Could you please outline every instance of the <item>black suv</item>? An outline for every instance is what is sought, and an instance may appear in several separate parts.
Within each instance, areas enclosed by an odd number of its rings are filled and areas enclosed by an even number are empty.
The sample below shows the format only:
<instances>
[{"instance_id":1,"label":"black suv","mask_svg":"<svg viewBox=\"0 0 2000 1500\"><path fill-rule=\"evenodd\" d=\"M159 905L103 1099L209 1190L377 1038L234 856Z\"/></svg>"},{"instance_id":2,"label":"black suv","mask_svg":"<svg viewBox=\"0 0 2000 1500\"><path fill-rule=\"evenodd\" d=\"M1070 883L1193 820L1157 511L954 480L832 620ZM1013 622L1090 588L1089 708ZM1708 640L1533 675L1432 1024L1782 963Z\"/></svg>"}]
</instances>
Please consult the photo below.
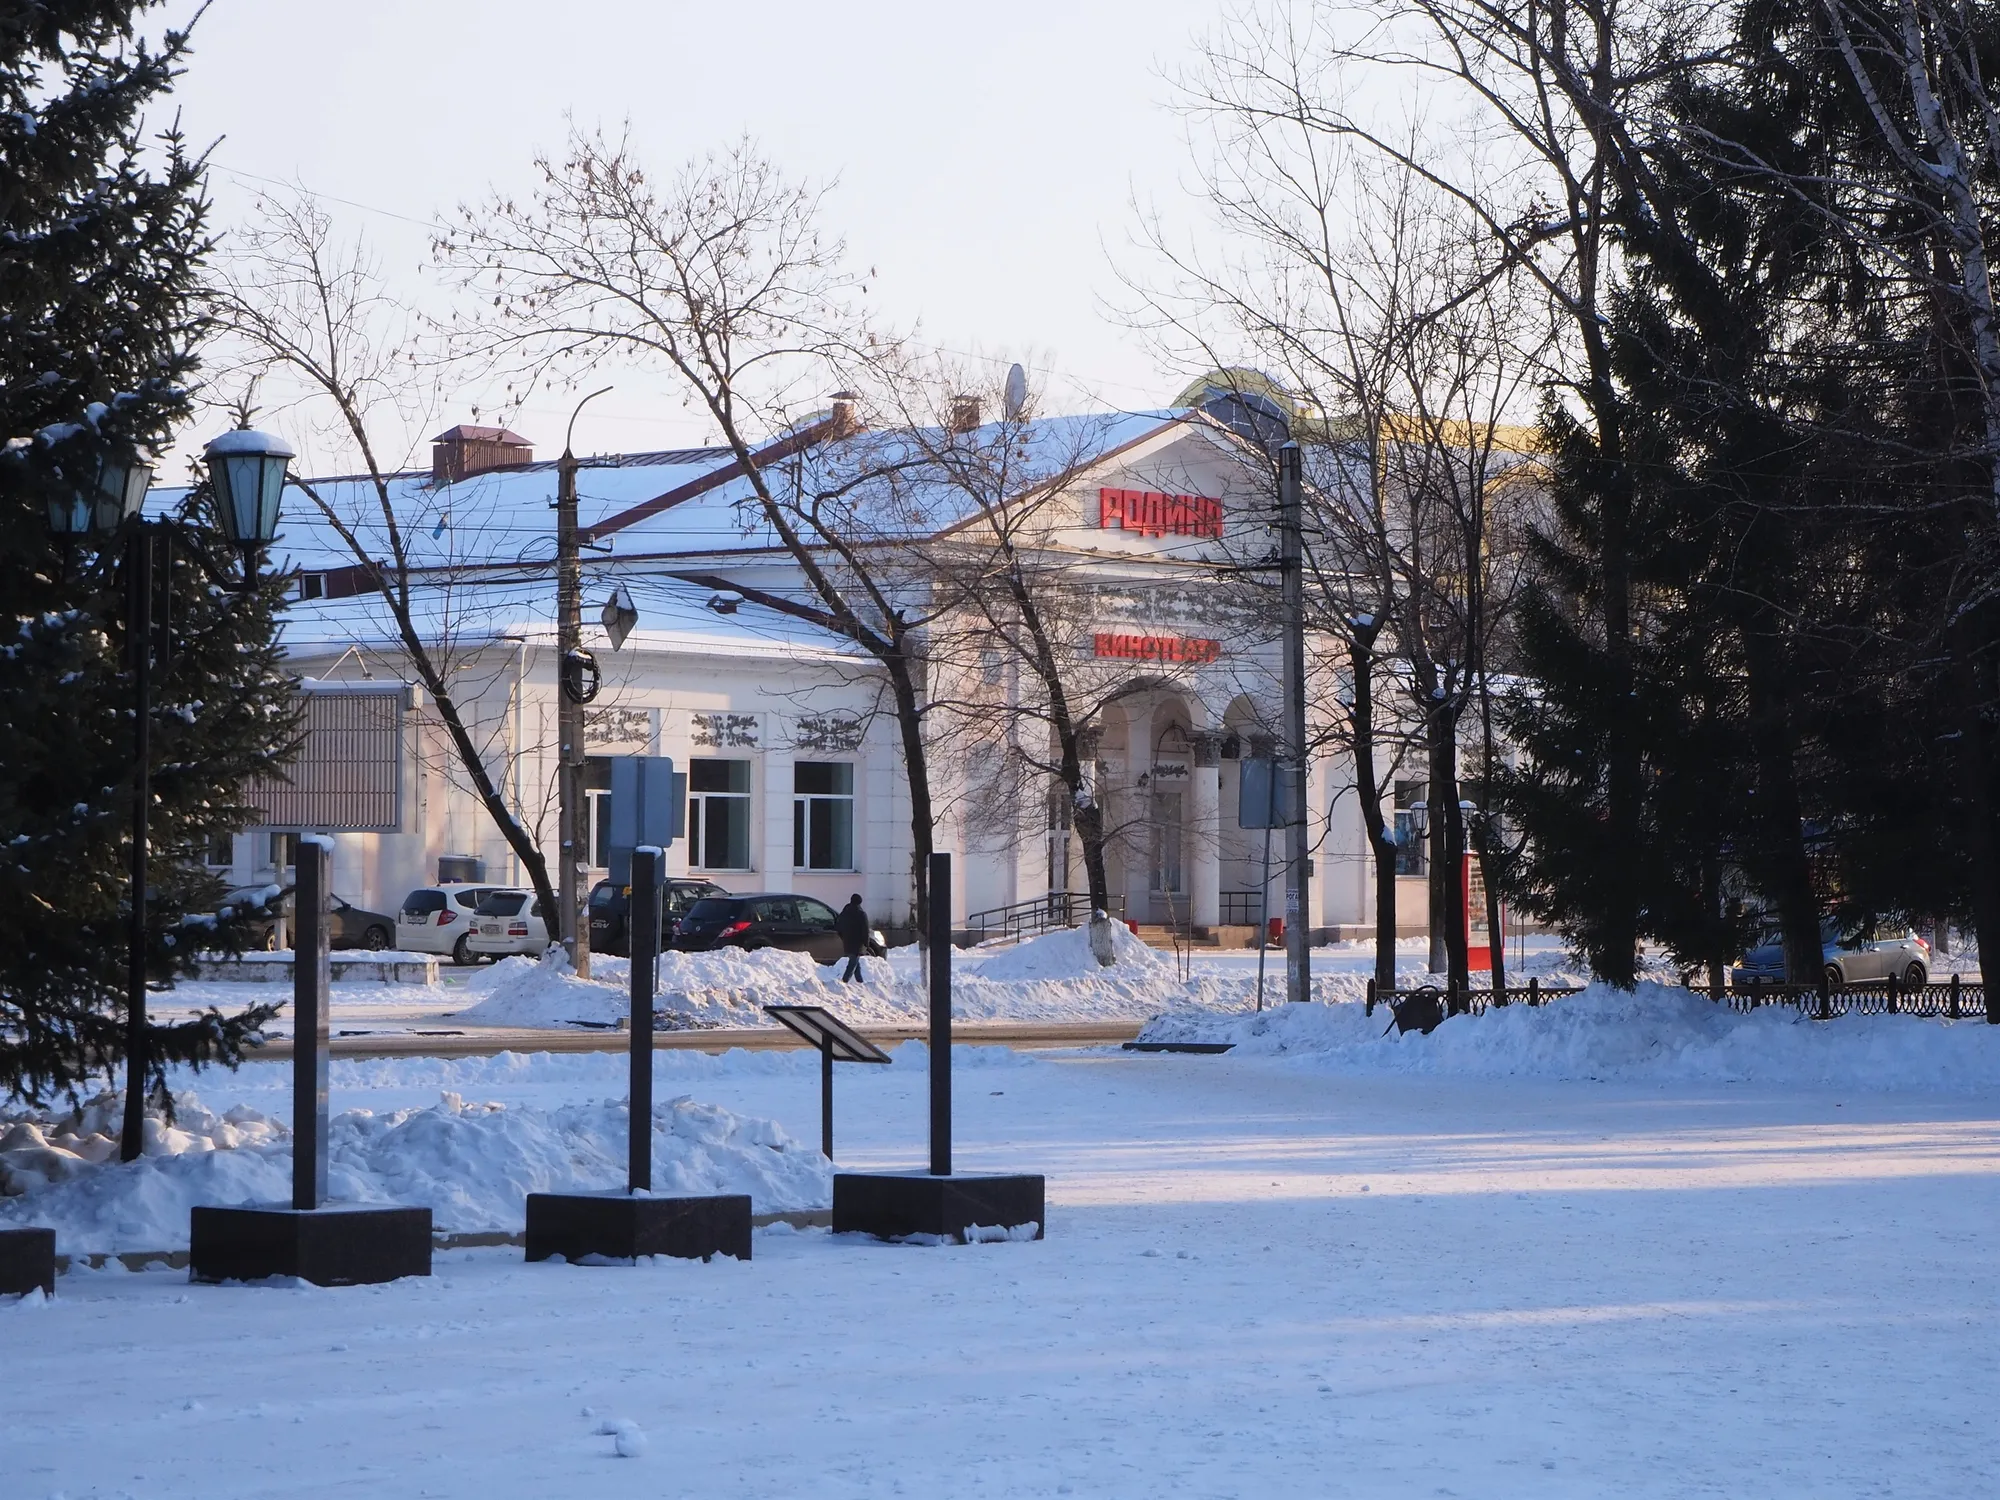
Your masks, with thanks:
<instances>
[{"instance_id":1,"label":"black suv","mask_svg":"<svg viewBox=\"0 0 2000 1500\"><path fill-rule=\"evenodd\" d=\"M781 893L709 896L696 901L681 919L670 946L679 951L700 951L732 946L748 950L775 948L809 953L817 963L830 963L841 957L844 945L836 930L834 909L812 897Z\"/></svg>"},{"instance_id":2,"label":"black suv","mask_svg":"<svg viewBox=\"0 0 2000 1500\"><path fill-rule=\"evenodd\" d=\"M629 889L605 880L594 885L589 898L590 943L592 951L615 956L629 956L629 936L628 923ZM726 897L729 893L718 885L701 879L669 879L663 894L662 946L670 944L681 918L698 900L708 897Z\"/></svg>"}]
</instances>

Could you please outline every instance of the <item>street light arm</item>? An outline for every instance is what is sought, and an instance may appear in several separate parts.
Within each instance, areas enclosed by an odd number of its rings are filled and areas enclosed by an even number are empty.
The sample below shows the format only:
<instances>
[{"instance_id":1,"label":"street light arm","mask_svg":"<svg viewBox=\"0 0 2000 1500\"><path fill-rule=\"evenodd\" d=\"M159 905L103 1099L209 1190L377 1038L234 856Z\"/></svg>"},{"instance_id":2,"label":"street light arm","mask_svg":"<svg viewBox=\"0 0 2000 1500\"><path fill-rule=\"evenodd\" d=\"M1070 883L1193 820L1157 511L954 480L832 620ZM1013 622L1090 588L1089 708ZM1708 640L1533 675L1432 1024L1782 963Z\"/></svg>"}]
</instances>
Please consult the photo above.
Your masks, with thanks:
<instances>
[{"instance_id":1,"label":"street light arm","mask_svg":"<svg viewBox=\"0 0 2000 1500\"><path fill-rule=\"evenodd\" d=\"M575 423L583 408L590 401L614 389L610 384L583 397L574 408L566 430L564 450L564 458L572 457L572 442Z\"/></svg>"}]
</instances>

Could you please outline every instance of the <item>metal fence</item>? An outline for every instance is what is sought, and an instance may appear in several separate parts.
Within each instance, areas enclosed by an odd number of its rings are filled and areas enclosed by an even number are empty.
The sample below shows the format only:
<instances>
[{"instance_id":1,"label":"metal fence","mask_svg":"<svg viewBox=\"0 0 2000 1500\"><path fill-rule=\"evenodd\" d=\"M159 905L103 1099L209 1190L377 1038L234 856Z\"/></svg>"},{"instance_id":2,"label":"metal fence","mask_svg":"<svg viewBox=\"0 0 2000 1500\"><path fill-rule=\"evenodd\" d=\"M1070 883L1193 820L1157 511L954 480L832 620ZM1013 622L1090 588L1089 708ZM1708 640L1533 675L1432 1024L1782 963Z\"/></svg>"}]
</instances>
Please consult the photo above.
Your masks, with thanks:
<instances>
[{"instance_id":1,"label":"metal fence","mask_svg":"<svg viewBox=\"0 0 2000 1500\"><path fill-rule=\"evenodd\" d=\"M1719 998L1703 987L1690 992L1743 1013L1770 1007L1787 1007L1810 1019L1829 1020L1849 1014L1901 1014L1951 1020L1975 1020L2000 1025L2000 990L1991 994L1981 981L1964 981L1955 975L1942 982L1910 987L1895 979L1838 986L1761 984L1725 988ZM1454 994L1444 987L1426 986L1443 1000L1448 1014L1482 1014L1496 1006L1514 1004L1539 1005L1581 993L1581 986L1545 986L1532 977L1525 985L1508 985L1501 991L1472 989ZM1372 978L1368 983L1368 1007L1391 1003L1419 991L1401 990L1380 995Z\"/></svg>"},{"instance_id":2,"label":"metal fence","mask_svg":"<svg viewBox=\"0 0 2000 1500\"><path fill-rule=\"evenodd\" d=\"M1089 920L1092 910L1087 892L1052 892L1045 896L1010 905L966 914L958 929L962 940L976 943L1004 937L1027 938L1053 930L1080 926ZM1108 913L1112 918L1123 920L1123 897L1112 897Z\"/></svg>"}]
</instances>

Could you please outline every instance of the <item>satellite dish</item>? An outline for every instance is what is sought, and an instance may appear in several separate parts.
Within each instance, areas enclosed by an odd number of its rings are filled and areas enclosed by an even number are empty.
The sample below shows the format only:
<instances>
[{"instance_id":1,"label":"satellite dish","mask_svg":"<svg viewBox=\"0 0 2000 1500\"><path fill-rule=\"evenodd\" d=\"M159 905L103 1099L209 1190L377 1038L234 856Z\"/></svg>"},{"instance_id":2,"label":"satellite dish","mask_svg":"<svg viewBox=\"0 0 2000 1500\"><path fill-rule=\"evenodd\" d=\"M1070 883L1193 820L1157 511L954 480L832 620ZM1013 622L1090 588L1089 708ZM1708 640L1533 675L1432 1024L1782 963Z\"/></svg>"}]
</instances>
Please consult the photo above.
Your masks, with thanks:
<instances>
[{"instance_id":1,"label":"satellite dish","mask_svg":"<svg viewBox=\"0 0 2000 1500\"><path fill-rule=\"evenodd\" d=\"M1003 410L1004 417L1009 421L1019 420L1024 416L1028 397L1028 386L1026 373L1022 364L1016 363L1010 367L1005 383Z\"/></svg>"}]
</instances>

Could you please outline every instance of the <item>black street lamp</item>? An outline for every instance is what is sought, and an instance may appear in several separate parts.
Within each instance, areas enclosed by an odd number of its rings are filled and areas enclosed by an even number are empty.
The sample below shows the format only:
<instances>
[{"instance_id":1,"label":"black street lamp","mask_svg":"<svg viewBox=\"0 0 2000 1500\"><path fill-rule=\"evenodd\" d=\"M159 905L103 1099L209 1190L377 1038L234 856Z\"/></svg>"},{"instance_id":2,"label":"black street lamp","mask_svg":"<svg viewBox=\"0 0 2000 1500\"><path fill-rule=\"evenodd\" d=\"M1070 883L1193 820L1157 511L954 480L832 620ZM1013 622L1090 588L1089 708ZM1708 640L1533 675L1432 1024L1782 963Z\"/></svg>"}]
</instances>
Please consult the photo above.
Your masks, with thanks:
<instances>
[{"instance_id":1,"label":"black street lamp","mask_svg":"<svg viewBox=\"0 0 2000 1500\"><path fill-rule=\"evenodd\" d=\"M170 571L172 542L181 529L170 519L147 521L142 507L153 476L150 464L114 456L102 460L93 489L50 498L48 512L50 532L67 543L91 537L106 545L122 534L125 552L121 567L126 596L126 645L134 689L134 766L127 973L127 1072L120 1159L136 1160L143 1145L143 1103L147 1060L146 943L150 792L150 679L154 653L152 612L156 543L166 545ZM293 452L281 439L245 428L222 435L206 447L223 533L244 555L240 593L255 589L259 554L275 536L286 465ZM192 538L182 537L191 554L213 575L217 572Z\"/></svg>"}]
</instances>

